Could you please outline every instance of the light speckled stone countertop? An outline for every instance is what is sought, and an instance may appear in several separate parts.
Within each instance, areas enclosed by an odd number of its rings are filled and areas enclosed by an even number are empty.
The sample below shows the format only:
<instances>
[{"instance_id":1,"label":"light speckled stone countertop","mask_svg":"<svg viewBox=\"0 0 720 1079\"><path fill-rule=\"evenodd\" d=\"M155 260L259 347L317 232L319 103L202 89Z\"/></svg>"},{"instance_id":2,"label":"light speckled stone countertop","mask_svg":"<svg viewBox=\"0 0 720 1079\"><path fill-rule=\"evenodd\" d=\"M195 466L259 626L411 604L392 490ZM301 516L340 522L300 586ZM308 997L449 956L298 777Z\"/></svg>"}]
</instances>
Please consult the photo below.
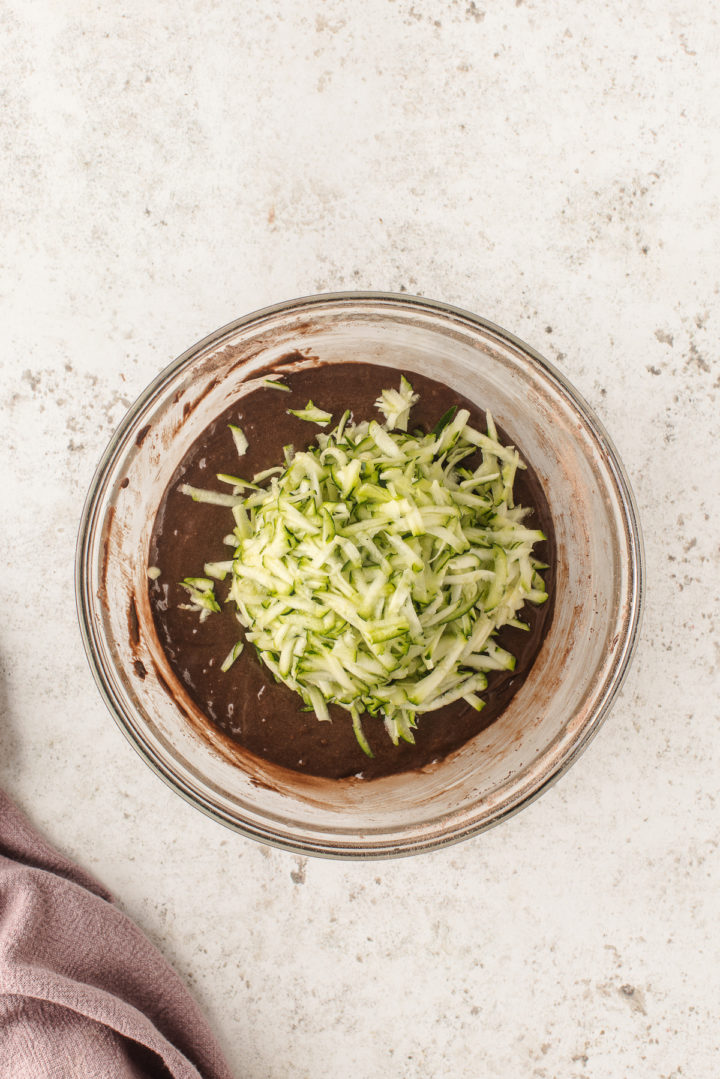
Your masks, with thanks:
<instances>
[{"instance_id":1,"label":"light speckled stone countertop","mask_svg":"<svg viewBox=\"0 0 720 1079\"><path fill-rule=\"evenodd\" d=\"M92 4L76 0L10 0L2 6L2 367L0 455L3 617L0 621L0 782L56 844L97 874L186 978L213 1025L239 1079L492 1079L713 1079L718 1073L718 973L719 517L720 29L714 4L686 0L655 0L635 12L622 3L341 0ZM641 644L623 691L599 736L573 769L539 801L498 829L446 851L405 861L361 864L309 861L241 839L191 809L150 772L118 731L92 683L77 630L73 593L73 549L82 502L98 458L126 407L166 363L207 332L256 307L302 294L347 288L405 290L465 306L509 328L555 362L597 410L625 461L638 499L647 548L648 592Z\"/></svg>"}]
</instances>

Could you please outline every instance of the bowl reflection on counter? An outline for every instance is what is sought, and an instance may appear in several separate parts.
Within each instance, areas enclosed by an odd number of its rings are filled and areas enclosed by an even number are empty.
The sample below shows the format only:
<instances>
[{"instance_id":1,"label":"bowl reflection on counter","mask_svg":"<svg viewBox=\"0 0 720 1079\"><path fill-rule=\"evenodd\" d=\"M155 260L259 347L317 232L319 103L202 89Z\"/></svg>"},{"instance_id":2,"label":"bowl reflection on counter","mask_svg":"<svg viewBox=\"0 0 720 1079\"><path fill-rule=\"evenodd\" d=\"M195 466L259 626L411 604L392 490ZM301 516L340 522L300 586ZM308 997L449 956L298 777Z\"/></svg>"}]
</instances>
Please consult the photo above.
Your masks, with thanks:
<instances>
[{"instance_id":1,"label":"bowl reflection on counter","mask_svg":"<svg viewBox=\"0 0 720 1079\"><path fill-rule=\"evenodd\" d=\"M159 375L128 412L100 462L85 505L77 550L76 588L83 639L95 679L118 724L148 763L179 793L215 819L254 838L308 854L354 857L401 855L435 848L491 827L532 800L572 763L597 731L625 675L637 637L642 595L642 546L635 504L623 468L605 431L580 396L550 364L511 334L472 314L433 301L389 294L349 293L310 297L267 308L238 320L195 345ZM551 508L557 543L555 612L550 630L528 678L499 719L445 760L419 770L365 783L360 779L326 780L280 769L246 752L207 722L174 674L156 636L147 594L147 551L156 511L173 472L196 438L256 378L280 365L287 369L341 362L363 362L421 372L489 409L538 474Z\"/></svg>"}]
</instances>

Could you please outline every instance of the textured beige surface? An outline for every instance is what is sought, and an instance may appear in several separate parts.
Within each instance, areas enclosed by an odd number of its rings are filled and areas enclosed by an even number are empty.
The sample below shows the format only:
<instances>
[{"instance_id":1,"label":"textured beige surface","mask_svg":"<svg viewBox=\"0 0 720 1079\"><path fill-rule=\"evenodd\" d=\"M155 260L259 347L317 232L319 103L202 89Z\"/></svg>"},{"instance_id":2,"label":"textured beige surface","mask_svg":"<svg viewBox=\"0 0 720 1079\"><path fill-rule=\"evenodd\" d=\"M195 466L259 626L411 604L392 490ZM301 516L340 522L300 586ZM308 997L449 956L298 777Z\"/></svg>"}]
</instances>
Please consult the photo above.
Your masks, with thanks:
<instances>
[{"instance_id":1,"label":"textured beige surface","mask_svg":"<svg viewBox=\"0 0 720 1079\"><path fill-rule=\"evenodd\" d=\"M718 1052L718 669L718 387L720 27L710 2L659 0L634 11L619 3L349 2L92 4L76 0L36 0L2 5L2 333L2 576L0 780L52 840L98 875L190 981L240 1079L380 1079L516 1079L715 1078ZM584 757L550 793L503 827L448 851L403 862L364 864L309 862L235 837L184 804L147 769L119 733L94 687L76 629L72 583L74 539L84 495L105 442L127 406L162 366L203 334L253 308L295 295L339 288L405 289L466 306L505 326L545 353L584 393L610 431L632 477L645 529L649 592L640 650L612 716Z\"/></svg>"}]
</instances>

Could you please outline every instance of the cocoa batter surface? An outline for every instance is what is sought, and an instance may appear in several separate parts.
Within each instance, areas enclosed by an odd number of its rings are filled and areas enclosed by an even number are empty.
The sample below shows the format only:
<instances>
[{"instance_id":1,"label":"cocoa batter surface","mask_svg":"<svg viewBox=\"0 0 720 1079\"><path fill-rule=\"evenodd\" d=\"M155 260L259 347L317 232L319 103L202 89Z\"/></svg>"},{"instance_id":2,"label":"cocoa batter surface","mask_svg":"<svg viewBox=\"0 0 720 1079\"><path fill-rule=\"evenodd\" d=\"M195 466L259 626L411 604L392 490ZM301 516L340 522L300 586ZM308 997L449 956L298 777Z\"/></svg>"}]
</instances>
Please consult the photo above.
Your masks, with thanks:
<instances>
[{"instance_id":1,"label":"cocoa batter surface","mask_svg":"<svg viewBox=\"0 0 720 1079\"><path fill-rule=\"evenodd\" d=\"M534 554L551 567L543 573L550 598L540 608L527 603L518 616L530 626L529 632L506 626L496 639L518 659L514 672L491 672L483 696L487 703L479 714L463 700L419 717L415 744L392 745L379 718L365 715L361 722L375 757L367 758L354 737L349 712L331 705L332 723L320 723L295 692L275 681L249 644L228 672L221 672L220 663L243 634L231 602L200 624L198 613L179 609L188 597L180 582L186 576L204 576L204 562L230 559L233 550L222 542L235 523L228 508L194 502L179 491L182 484L229 492L215 476L220 471L251 478L255 472L283 463L283 447L290 442L298 451L313 443L319 427L287 414L287 408L303 409L310 398L319 407L333 413L334 423L350 407L354 421L384 418L373 405L383 388L397 387L402 372L360 362L311 367L281 376L291 393L260 387L230 406L196 440L174 474L161 503L152 532L148 564L161 568L161 577L147 584L156 632L176 676L210 722L251 753L291 770L332 779L361 774L365 780L420 768L448 755L497 719L526 678L551 623L554 592L554 531L546 498L533 469L518 470L514 488L516 504L534 507L527 525L541 528L548 539L535 547ZM411 411L409 429L430 430L452 405L469 409L472 425L485 431L484 411L444 385L412 372L403 372L421 398ZM231 422L242 428L250 443L246 455L239 459L228 426ZM524 461L520 431L516 440L499 430L500 442L516 445ZM215 592L222 604L228 588L228 582L217 584Z\"/></svg>"}]
</instances>

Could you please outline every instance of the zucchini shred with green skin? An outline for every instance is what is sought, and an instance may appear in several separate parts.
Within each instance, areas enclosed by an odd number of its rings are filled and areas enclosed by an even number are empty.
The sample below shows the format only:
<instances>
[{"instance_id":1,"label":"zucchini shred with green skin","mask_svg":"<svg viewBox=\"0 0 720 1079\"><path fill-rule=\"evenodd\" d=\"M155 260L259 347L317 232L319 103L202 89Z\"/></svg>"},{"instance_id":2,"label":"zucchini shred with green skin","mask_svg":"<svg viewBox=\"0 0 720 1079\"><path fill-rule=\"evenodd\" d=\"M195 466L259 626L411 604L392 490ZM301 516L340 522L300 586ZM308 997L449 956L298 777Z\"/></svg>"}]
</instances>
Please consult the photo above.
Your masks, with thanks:
<instances>
[{"instance_id":1,"label":"zucchini shred with green skin","mask_svg":"<svg viewBox=\"0 0 720 1079\"><path fill-rule=\"evenodd\" d=\"M220 609L212 581L231 579L227 597L261 661L276 679L298 693L320 721L330 720L328 705L335 704L349 712L357 741L366 754L373 756L361 725L362 713L380 716L393 743L413 741L418 717L461 699L479 711L490 670L514 670L515 658L494 640L502 626L527 627L517 616L525 601L542 604L548 597L540 571L548 567L533 556L534 545L547 537L522 523L531 509L513 505L513 485L517 469L525 467L514 448L500 444L491 414L487 413L485 434L468 425L469 411L449 409L430 434L408 431L410 411L417 398L404 376L398 390L383 390L376 403L385 420L353 423L349 410L327 434L323 429L305 451L285 447L285 463L256 474L251 481L222 472L217 477L232 487L232 494L185 486L180 489L195 500L228 506L236 525L225 541L233 547L233 558L204 565L205 577L187 577L182 583L202 620ZM331 415L309 402L305 410L287 410L326 429ZM226 671L241 650L239 643L221 666Z\"/></svg>"}]
</instances>

